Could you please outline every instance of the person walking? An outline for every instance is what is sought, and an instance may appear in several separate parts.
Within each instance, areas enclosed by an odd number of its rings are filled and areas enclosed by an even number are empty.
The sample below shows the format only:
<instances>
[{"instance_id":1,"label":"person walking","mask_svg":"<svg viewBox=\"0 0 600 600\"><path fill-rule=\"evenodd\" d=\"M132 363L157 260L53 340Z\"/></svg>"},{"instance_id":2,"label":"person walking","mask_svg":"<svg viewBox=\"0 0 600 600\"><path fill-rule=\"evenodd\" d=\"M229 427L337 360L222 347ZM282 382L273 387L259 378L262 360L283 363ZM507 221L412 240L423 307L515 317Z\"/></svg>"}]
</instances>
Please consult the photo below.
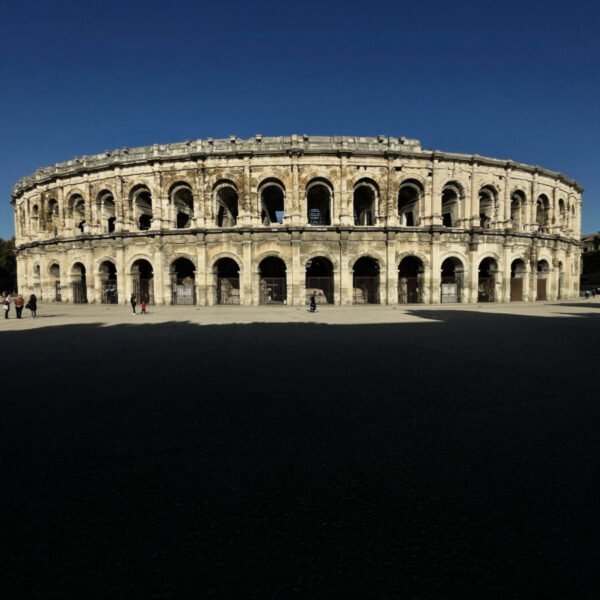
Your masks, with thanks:
<instances>
[{"instance_id":1,"label":"person walking","mask_svg":"<svg viewBox=\"0 0 600 600\"><path fill-rule=\"evenodd\" d=\"M22 317L22 312L25 302L24 297L20 294L18 294L14 301L15 310L17 319L21 319Z\"/></svg>"},{"instance_id":2,"label":"person walking","mask_svg":"<svg viewBox=\"0 0 600 600\"><path fill-rule=\"evenodd\" d=\"M141 307L141 314L145 315L147 314L146 310L147 304L146 298L142 298L140 305Z\"/></svg>"},{"instance_id":3,"label":"person walking","mask_svg":"<svg viewBox=\"0 0 600 600\"><path fill-rule=\"evenodd\" d=\"M316 293L314 290L310 296L310 312L315 312L317 311L316 298Z\"/></svg>"},{"instance_id":4,"label":"person walking","mask_svg":"<svg viewBox=\"0 0 600 600\"><path fill-rule=\"evenodd\" d=\"M30 311L31 312L31 316L32 318L36 318L37 314L37 298L35 294L31 294L30 298L26 306Z\"/></svg>"},{"instance_id":5,"label":"person walking","mask_svg":"<svg viewBox=\"0 0 600 600\"><path fill-rule=\"evenodd\" d=\"M136 314L137 297L136 296L134 293L132 293L130 299L131 306L132 308L133 314Z\"/></svg>"},{"instance_id":6,"label":"person walking","mask_svg":"<svg viewBox=\"0 0 600 600\"><path fill-rule=\"evenodd\" d=\"M7 292L3 292L2 302L2 306L4 313L4 318L7 319L9 318L9 312L11 299Z\"/></svg>"}]
</instances>

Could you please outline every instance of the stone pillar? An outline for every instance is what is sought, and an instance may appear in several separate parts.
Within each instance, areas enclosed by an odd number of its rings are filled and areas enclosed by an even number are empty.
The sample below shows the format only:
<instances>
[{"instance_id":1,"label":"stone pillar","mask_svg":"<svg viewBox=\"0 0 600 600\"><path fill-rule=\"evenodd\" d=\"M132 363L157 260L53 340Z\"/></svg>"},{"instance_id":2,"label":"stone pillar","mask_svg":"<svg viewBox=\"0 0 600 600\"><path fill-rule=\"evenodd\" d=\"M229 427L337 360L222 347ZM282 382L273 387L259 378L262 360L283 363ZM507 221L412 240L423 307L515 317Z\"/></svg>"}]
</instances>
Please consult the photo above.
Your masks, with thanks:
<instances>
[{"instance_id":1,"label":"stone pillar","mask_svg":"<svg viewBox=\"0 0 600 600\"><path fill-rule=\"evenodd\" d=\"M252 243L249 232L242 242L242 253L243 265L242 272L240 275L240 303L247 306L259 303L253 299L253 289L252 250Z\"/></svg>"},{"instance_id":2,"label":"stone pillar","mask_svg":"<svg viewBox=\"0 0 600 600\"><path fill-rule=\"evenodd\" d=\"M439 166L439 158L434 158L432 162L431 193L431 225L441 226L443 222L442 217L440 178L438 164Z\"/></svg>"},{"instance_id":3,"label":"stone pillar","mask_svg":"<svg viewBox=\"0 0 600 600\"><path fill-rule=\"evenodd\" d=\"M388 236L386 242L386 265L387 293L386 304L390 305L394 305L398 304L398 266L396 263L396 258L397 242L394 235L388 232Z\"/></svg>"},{"instance_id":4,"label":"stone pillar","mask_svg":"<svg viewBox=\"0 0 600 600\"><path fill-rule=\"evenodd\" d=\"M164 270L163 261L163 254L162 247L158 246L154 253L153 262L153 278L154 300L156 305L161 305L165 304L165 284L163 274Z\"/></svg>"},{"instance_id":5,"label":"stone pillar","mask_svg":"<svg viewBox=\"0 0 600 600\"><path fill-rule=\"evenodd\" d=\"M352 226L354 223L352 200L352 190L347 190L348 164L348 155L343 154L340 159L340 225L345 226Z\"/></svg>"},{"instance_id":6,"label":"stone pillar","mask_svg":"<svg viewBox=\"0 0 600 600\"><path fill-rule=\"evenodd\" d=\"M299 186L298 161L298 154L292 154L291 157L292 185L291 194L285 199L290 199L290 207L285 206L286 214L286 222L292 225L297 226L303 225L307 223L306 214L303 215L301 197ZM287 220L287 211L290 210L290 221Z\"/></svg>"},{"instance_id":7,"label":"stone pillar","mask_svg":"<svg viewBox=\"0 0 600 600\"><path fill-rule=\"evenodd\" d=\"M116 253L116 258L115 262L117 279L117 300L119 304L127 304L128 301L132 292L131 287L130 277L126 270L124 253L124 249L122 243L115 247Z\"/></svg>"},{"instance_id":8,"label":"stone pillar","mask_svg":"<svg viewBox=\"0 0 600 600\"><path fill-rule=\"evenodd\" d=\"M349 253L348 232L343 230L340 234L340 251L339 262L340 266L339 271L340 271L338 281L339 281L341 305L353 305L353 270L348 266Z\"/></svg>"},{"instance_id":9,"label":"stone pillar","mask_svg":"<svg viewBox=\"0 0 600 600\"><path fill-rule=\"evenodd\" d=\"M253 213L256 212L252 202L251 189L250 162L250 157L244 157L243 182L243 187L240 191L239 213L239 217L238 221L241 226L248 227L252 226L252 221ZM242 296L241 281L240 283L240 293Z\"/></svg>"},{"instance_id":10,"label":"stone pillar","mask_svg":"<svg viewBox=\"0 0 600 600\"><path fill-rule=\"evenodd\" d=\"M471 228L481 226L479 204L479 186L476 177L476 173L477 163L473 162L471 170L471 195L469 220Z\"/></svg>"},{"instance_id":11,"label":"stone pillar","mask_svg":"<svg viewBox=\"0 0 600 600\"><path fill-rule=\"evenodd\" d=\"M536 207L538 192L537 176L537 172L534 172L533 175L531 187L531 200L529 208L528 221L526 231L532 232L537 230L536 211Z\"/></svg>"},{"instance_id":12,"label":"stone pillar","mask_svg":"<svg viewBox=\"0 0 600 600\"><path fill-rule=\"evenodd\" d=\"M203 210L203 201L204 179L204 168L201 158L197 162L194 180L195 182L195 189L193 197L193 203L194 217L192 227L197 228L203 228L205 225ZM197 296L197 303L198 301L198 294Z\"/></svg>"},{"instance_id":13,"label":"stone pillar","mask_svg":"<svg viewBox=\"0 0 600 600\"><path fill-rule=\"evenodd\" d=\"M464 288L462 301L465 303L476 303L478 300L479 276L478 245L476 244L471 244L467 256L467 263L464 268Z\"/></svg>"},{"instance_id":14,"label":"stone pillar","mask_svg":"<svg viewBox=\"0 0 600 600\"><path fill-rule=\"evenodd\" d=\"M207 296L209 295L209 291L207 289L207 279L210 275L207 271L207 257L205 237L205 233L200 233L196 235L196 252L197 262L195 278L197 305L204 306L208 304Z\"/></svg>"},{"instance_id":15,"label":"stone pillar","mask_svg":"<svg viewBox=\"0 0 600 600\"><path fill-rule=\"evenodd\" d=\"M512 229L511 214L511 199L510 194L511 182L511 178L512 170L508 165L505 169L505 178L504 201L504 206L503 225L504 229Z\"/></svg>"},{"instance_id":16,"label":"stone pillar","mask_svg":"<svg viewBox=\"0 0 600 600\"><path fill-rule=\"evenodd\" d=\"M299 237L299 232L293 232L291 243L291 268L287 273L287 305L300 306L304 304L305 288L305 270L302 265L300 256L301 244Z\"/></svg>"},{"instance_id":17,"label":"stone pillar","mask_svg":"<svg viewBox=\"0 0 600 600\"><path fill-rule=\"evenodd\" d=\"M432 236L431 244L430 265L431 264L428 290L429 300L429 304L440 304L441 300L441 264L440 257L439 234L435 232Z\"/></svg>"},{"instance_id":18,"label":"stone pillar","mask_svg":"<svg viewBox=\"0 0 600 600\"><path fill-rule=\"evenodd\" d=\"M502 279L503 285L501 300L503 302L510 302L511 271L510 250L509 246L505 245L503 248L502 262L503 268L499 272L498 277Z\"/></svg>"},{"instance_id":19,"label":"stone pillar","mask_svg":"<svg viewBox=\"0 0 600 600\"><path fill-rule=\"evenodd\" d=\"M393 227L398 226L397 194L394 188L394 182L393 177L394 167L399 164L397 159L393 159L388 157L387 172L387 189L386 193L387 197L386 212L386 222L388 226Z\"/></svg>"}]
</instances>

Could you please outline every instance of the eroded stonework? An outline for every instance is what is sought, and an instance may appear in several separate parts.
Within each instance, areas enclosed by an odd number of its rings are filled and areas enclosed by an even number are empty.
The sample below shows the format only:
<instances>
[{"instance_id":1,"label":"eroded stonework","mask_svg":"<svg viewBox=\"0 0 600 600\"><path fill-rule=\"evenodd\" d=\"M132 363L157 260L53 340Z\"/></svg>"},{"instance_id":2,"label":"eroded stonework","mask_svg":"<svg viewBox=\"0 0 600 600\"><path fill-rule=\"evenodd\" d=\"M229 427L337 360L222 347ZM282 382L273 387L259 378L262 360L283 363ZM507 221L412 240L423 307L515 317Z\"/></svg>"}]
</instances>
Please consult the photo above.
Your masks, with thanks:
<instances>
[{"instance_id":1,"label":"eroded stonework","mask_svg":"<svg viewBox=\"0 0 600 600\"><path fill-rule=\"evenodd\" d=\"M132 294L159 304L304 304L313 292L319 303L425 303L563 299L577 297L580 265L581 186L559 173L510 161L423 150L418 141L403 138L315 137L293 135L285 137L197 141L123 150L73 160L46 168L16 183L13 193L20 292L35 293L45 301L127 302Z\"/></svg>"}]
</instances>

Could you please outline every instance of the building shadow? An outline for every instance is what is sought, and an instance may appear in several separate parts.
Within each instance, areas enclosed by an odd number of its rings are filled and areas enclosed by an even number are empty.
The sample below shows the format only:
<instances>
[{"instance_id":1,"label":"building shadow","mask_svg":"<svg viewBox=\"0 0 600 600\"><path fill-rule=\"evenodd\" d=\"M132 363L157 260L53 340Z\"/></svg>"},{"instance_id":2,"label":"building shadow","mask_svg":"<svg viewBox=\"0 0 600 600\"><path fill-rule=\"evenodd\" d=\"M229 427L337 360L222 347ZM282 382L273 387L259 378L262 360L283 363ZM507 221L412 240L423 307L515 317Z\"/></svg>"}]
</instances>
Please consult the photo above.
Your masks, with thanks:
<instances>
[{"instance_id":1,"label":"building shadow","mask_svg":"<svg viewBox=\"0 0 600 600\"><path fill-rule=\"evenodd\" d=\"M27 598L212 597L243 598L332 598L571 597L575 579L579 598L591 598L595 580L599 406L596 380L600 323L596 314L546 318L457 311L411 310L412 314L435 322L348 326L284 323L203 326L184 322L136 325L70 325L0 333L5 355L0 367L4 538L12 550L5 561L10 580Z\"/></svg>"}]
</instances>

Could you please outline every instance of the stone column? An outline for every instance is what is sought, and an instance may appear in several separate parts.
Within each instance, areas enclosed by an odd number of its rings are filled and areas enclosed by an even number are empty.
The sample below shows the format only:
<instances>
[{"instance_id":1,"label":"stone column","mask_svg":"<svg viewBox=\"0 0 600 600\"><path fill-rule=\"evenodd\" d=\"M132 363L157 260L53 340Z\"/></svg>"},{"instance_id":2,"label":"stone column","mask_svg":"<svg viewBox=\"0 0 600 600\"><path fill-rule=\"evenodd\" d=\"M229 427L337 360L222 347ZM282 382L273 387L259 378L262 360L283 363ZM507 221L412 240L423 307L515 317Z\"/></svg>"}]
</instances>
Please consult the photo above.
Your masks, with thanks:
<instances>
[{"instance_id":1,"label":"stone column","mask_svg":"<svg viewBox=\"0 0 600 600\"><path fill-rule=\"evenodd\" d=\"M353 305L353 271L348 264L349 254L348 231L340 231L340 249L339 262L340 266L339 281L340 295L341 305Z\"/></svg>"},{"instance_id":2,"label":"stone column","mask_svg":"<svg viewBox=\"0 0 600 600\"><path fill-rule=\"evenodd\" d=\"M294 153L291 156L292 184L291 195L285 199L290 199L290 207L285 206L286 212L286 222L295 226L299 226L305 224L307 220L304 214L304 219L301 208L299 184L298 163L298 155ZM289 223L287 220L287 215L288 209L290 212L290 218Z\"/></svg>"},{"instance_id":3,"label":"stone column","mask_svg":"<svg viewBox=\"0 0 600 600\"><path fill-rule=\"evenodd\" d=\"M301 262L300 252L301 250L301 242L299 236L299 232L293 232L291 243L291 269L287 273L287 305L300 306L304 304L305 276L305 271Z\"/></svg>"},{"instance_id":4,"label":"stone column","mask_svg":"<svg viewBox=\"0 0 600 600\"><path fill-rule=\"evenodd\" d=\"M243 188L240 192L239 225L246 227L250 227L252 224L252 218L255 211L252 203L251 190L250 158L250 157L244 157L243 184ZM240 294L242 294L241 285L240 281Z\"/></svg>"},{"instance_id":5,"label":"stone column","mask_svg":"<svg viewBox=\"0 0 600 600\"><path fill-rule=\"evenodd\" d=\"M195 179L195 192L193 198L194 219L192 225L195 228L203 228L205 225L202 200L203 202L204 178L204 169L202 160L200 158L197 162L196 167L194 181ZM197 302L198 300L198 294L197 296Z\"/></svg>"},{"instance_id":6,"label":"stone column","mask_svg":"<svg viewBox=\"0 0 600 600\"><path fill-rule=\"evenodd\" d=\"M504 206L503 225L504 229L512 229L511 214L511 199L510 194L512 169L507 165L505 169L505 179L504 202Z\"/></svg>"},{"instance_id":7,"label":"stone column","mask_svg":"<svg viewBox=\"0 0 600 600\"><path fill-rule=\"evenodd\" d=\"M440 256L439 233L432 233L430 261L430 272L428 290L429 304L440 304L441 300L441 265Z\"/></svg>"},{"instance_id":8,"label":"stone column","mask_svg":"<svg viewBox=\"0 0 600 600\"><path fill-rule=\"evenodd\" d=\"M470 245L467 256L468 263L465 265L464 276L465 281L464 285L463 302L466 303L476 303L478 299L479 275L478 246L476 242Z\"/></svg>"},{"instance_id":9,"label":"stone column","mask_svg":"<svg viewBox=\"0 0 600 600\"><path fill-rule=\"evenodd\" d=\"M386 243L386 261L387 295L386 304L390 305L394 305L398 304L398 266L396 263L396 258L397 242L394 234L388 232Z\"/></svg>"},{"instance_id":10,"label":"stone column","mask_svg":"<svg viewBox=\"0 0 600 600\"><path fill-rule=\"evenodd\" d=\"M242 272L240 275L240 303L244 305L249 306L257 303L253 298L253 291L252 248L252 242L250 237L250 233L246 233L242 244L242 257L243 263Z\"/></svg>"},{"instance_id":11,"label":"stone column","mask_svg":"<svg viewBox=\"0 0 600 600\"><path fill-rule=\"evenodd\" d=\"M510 247L506 245L503 248L503 254L502 263L505 268L501 269L498 276L502 279L503 285L502 298L501 302L510 302L511 271L510 252Z\"/></svg>"},{"instance_id":12,"label":"stone column","mask_svg":"<svg viewBox=\"0 0 600 600\"><path fill-rule=\"evenodd\" d=\"M352 190L348 191L347 188L348 166L348 155L343 154L340 158L340 225L345 226L352 226L354 222L352 200Z\"/></svg>"},{"instance_id":13,"label":"stone column","mask_svg":"<svg viewBox=\"0 0 600 600\"><path fill-rule=\"evenodd\" d=\"M387 198L386 211L386 222L388 226L393 227L398 226L398 214L396 201L397 199L397 195L394 191L394 183L393 176L394 168L398 163L397 159L394 159L388 156L387 173L387 187L386 194Z\"/></svg>"},{"instance_id":14,"label":"stone column","mask_svg":"<svg viewBox=\"0 0 600 600\"><path fill-rule=\"evenodd\" d=\"M471 182L470 209L469 220L471 228L481 226L479 204L479 186L476 177L477 162L472 164L471 175Z\"/></svg>"},{"instance_id":15,"label":"stone column","mask_svg":"<svg viewBox=\"0 0 600 600\"><path fill-rule=\"evenodd\" d=\"M165 304L165 292L163 272L164 272L162 247L160 246L154 251L153 264L153 278L154 300L156 305L161 305Z\"/></svg>"},{"instance_id":16,"label":"stone column","mask_svg":"<svg viewBox=\"0 0 600 600\"><path fill-rule=\"evenodd\" d=\"M531 200L529 208L528 221L526 231L531 232L537 230L536 221L536 206L538 193L537 172L534 171L531 186Z\"/></svg>"},{"instance_id":17,"label":"stone column","mask_svg":"<svg viewBox=\"0 0 600 600\"><path fill-rule=\"evenodd\" d=\"M205 237L205 233L198 233L196 236L196 249L197 263L195 279L197 305L204 306L208 304L207 296L209 296L210 292L207 288L207 279L210 275L207 271L207 257Z\"/></svg>"},{"instance_id":18,"label":"stone column","mask_svg":"<svg viewBox=\"0 0 600 600\"><path fill-rule=\"evenodd\" d=\"M439 164L439 158L434 158L432 162L431 193L431 225L441 226L443 222L442 217L441 194L439 170L438 166Z\"/></svg>"}]
</instances>

